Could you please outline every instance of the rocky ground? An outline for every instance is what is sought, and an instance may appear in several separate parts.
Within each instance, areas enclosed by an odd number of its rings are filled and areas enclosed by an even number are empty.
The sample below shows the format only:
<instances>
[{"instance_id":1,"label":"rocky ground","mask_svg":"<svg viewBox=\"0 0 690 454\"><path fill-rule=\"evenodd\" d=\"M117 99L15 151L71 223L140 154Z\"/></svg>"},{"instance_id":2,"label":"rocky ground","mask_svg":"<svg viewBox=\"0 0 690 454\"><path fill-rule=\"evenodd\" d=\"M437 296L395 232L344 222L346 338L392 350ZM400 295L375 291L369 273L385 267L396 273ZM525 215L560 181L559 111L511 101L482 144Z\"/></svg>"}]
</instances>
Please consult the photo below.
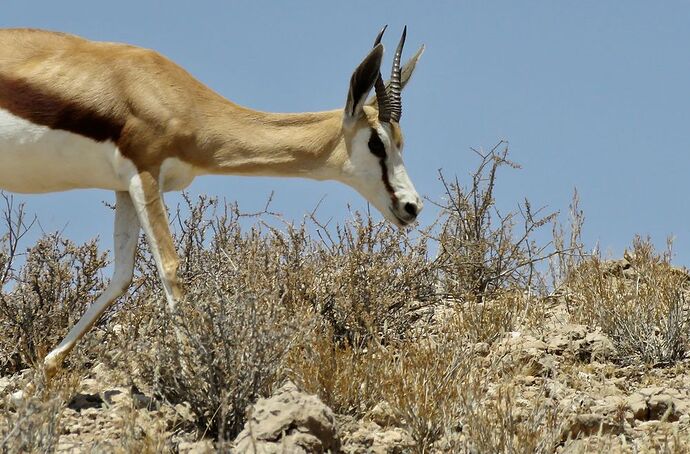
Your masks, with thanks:
<instances>
[{"instance_id":1,"label":"rocky ground","mask_svg":"<svg viewBox=\"0 0 690 454\"><path fill-rule=\"evenodd\" d=\"M491 346L479 343L473 351L486 363L503 367L511 374L511 385L515 392L509 404L512 416L517 422L537 411L535 405L555 408L559 419L556 426L560 432L552 447L554 452L688 452L690 444L690 361L682 361L666 368L637 365L620 366L610 361L616 350L610 339L590 326L570 323L562 301L555 304L542 332L510 332ZM206 438L193 429L194 415L185 404L169 405L134 387L102 364L97 364L79 384L78 391L54 423L59 425L59 438L55 447L56 452L160 452L203 453L230 449L234 452L279 453L343 452L348 453L401 453L414 451L414 441L401 419L386 402L381 402L360 419L336 414L316 397L302 392L292 382L286 381L269 398L261 399L248 409L248 419L243 430L235 440L225 442ZM20 412L27 404L11 394L26 386L28 372L0 378L0 393L5 402L2 412ZM465 452L478 452L470 443L462 444L464 421L457 421L456 430L435 443L435 452L447 452L446 446L465 446ZM485 387L486 397L501 400L499 387L488 383ZM555 426L545 421L545 434ZM9 432L9 437L20 434Z\"/></svg>"}]
</instances>

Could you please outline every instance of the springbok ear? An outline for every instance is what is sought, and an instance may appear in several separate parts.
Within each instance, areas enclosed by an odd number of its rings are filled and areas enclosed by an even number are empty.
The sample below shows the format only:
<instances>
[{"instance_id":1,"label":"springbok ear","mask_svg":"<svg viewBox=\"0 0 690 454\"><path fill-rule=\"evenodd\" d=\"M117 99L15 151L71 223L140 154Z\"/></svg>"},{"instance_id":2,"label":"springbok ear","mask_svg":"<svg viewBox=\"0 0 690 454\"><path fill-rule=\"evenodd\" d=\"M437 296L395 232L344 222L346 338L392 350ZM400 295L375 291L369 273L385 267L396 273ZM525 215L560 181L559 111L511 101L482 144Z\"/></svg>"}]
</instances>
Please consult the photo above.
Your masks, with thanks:
<instances>
[{"instance_id":1,"label":"springbok ear","mask_svg":"<svg viewBox=\"0 0 690 454\"><path fill-rule=\"evenodd\" d=\"M401 89L404 89L411 77L416 67L417 62L424 52L426 47L423 44L419 49L404 65L401 70ZM368 99L366 104L372 106L377 106L377 99L375 95ZM387 89L390 82L391 81L387 81L385 85Z\"/></svg>"},{"instance_id":2,"label":"springbok ear","mask_svg":"<svg viewBox=\"0 0 690 454\"><path fill-rule=\"evenodd\" d=\"M383 45L377 44L352 74L348 96L344 114L344 120L346 124L356 121L362 113L366 99L380 73L380 67L383 55Z\"/></svg>"}]
</instances>

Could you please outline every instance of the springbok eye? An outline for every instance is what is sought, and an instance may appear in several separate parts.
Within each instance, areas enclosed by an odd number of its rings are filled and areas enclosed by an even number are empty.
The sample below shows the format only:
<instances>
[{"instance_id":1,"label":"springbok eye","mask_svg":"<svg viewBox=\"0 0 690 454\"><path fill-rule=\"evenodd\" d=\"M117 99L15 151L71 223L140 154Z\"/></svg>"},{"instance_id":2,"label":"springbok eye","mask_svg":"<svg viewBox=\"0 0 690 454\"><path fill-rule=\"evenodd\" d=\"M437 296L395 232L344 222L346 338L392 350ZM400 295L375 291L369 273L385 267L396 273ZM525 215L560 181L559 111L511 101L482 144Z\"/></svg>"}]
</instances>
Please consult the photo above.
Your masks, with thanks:
<instances>
[{"instance_id":1,"label":"springbok eye","mask_svg":"<svg viewBox=\"0 0 690 454\"><path fill-rule=\"evenodd\" d=\"M378 134L376 130L372 129L370 138L368 142L368 146L371 153L377 157L382 159L386 157L385 147Z\"/></svg>"}]
</instances>

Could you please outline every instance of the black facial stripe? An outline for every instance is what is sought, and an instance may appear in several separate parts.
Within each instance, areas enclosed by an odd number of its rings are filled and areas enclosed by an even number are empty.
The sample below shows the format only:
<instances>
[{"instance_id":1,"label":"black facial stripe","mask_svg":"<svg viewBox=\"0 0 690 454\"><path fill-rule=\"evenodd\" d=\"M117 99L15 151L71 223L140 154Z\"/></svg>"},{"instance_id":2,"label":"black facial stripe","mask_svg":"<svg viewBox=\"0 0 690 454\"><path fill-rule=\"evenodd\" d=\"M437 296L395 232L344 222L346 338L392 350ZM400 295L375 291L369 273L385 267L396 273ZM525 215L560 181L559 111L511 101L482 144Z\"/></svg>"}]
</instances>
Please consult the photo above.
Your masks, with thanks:
<instances>
[{"instance_id":1,"label":"black facial stripe","mask_svg":"<svg viewBox=\"0 0 690 454\"><path fill-rule=\"evenodd\" d=\"M389 192L393 206L398 207L398 199L389 180L387 165L384 158L380 158L379 161L381 167L382 173L382 178L385 188Z\"/></svg>"},{"instance_id":2,"label":"black facial stripe","mask_svg":"<svg viewBox=\"0 0 690 454\"><path fill-rule=\"evenodd\" d=\"M385 147L376 130L372 128L370 138L368 142L368 147L372 154L381 159L385 159L386 156Z\"/></svg>"},{"instance_id":3,"label":"black facial stripe","mask_svg":"<svg viewBox=\"0 0 690 454\"><path fill-rule=\"evenodd\" d=\"M371 153L378 157L382 173L382 180L386 189L390 196L393 205L397 207L398 203L398 199L390 182L387 168L385 146L383 143L376 130L372 128L371 131L371 135L368 144Z\"/></svg>"}]
</instances>

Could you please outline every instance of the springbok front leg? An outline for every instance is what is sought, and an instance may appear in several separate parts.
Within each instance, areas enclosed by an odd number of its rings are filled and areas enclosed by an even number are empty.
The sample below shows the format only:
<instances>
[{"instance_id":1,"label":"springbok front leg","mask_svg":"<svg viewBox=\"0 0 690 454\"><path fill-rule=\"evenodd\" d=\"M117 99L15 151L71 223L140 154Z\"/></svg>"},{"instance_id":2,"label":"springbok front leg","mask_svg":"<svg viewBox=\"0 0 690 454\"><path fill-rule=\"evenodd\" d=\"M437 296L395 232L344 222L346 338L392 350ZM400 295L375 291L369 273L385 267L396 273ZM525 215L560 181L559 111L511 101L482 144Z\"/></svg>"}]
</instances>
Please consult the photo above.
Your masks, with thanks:
<instances>
[{"instance_id":1,"label":"springbok front leg","mask_svg":"<svg viewBox=\"0 0 690 454\"><path fill-rule=\"evenodd\" d=\"M114 270L112 279L106 289L90 306L78 322L72 328L60 344L47 355L44 361L45 374L49 378L55 375L66 356L83 336L96 322L107 308L126 291L131 282L133 274L135 255L140 228L138 216L130 195L126 192L116 192L116 209L114 229Z\"/></svg>"},{"instance_id":2,"label":"springbok front leg","mask_svg":"<svg viewBox=\"0 0 690 454\"><path fill-rule=\"evenodd\" d=\"M133 177L130 183L130 194L136 210L141 226L145 233L149 247L155 261L163 286L167 302L171 313L175 313L176 305L182 295L178 280L177 273L179 265L179 259L174 244L168 221L167 213L160 188L156 179L152 173L144 171Z\"/></svg>"}]
</instances>

